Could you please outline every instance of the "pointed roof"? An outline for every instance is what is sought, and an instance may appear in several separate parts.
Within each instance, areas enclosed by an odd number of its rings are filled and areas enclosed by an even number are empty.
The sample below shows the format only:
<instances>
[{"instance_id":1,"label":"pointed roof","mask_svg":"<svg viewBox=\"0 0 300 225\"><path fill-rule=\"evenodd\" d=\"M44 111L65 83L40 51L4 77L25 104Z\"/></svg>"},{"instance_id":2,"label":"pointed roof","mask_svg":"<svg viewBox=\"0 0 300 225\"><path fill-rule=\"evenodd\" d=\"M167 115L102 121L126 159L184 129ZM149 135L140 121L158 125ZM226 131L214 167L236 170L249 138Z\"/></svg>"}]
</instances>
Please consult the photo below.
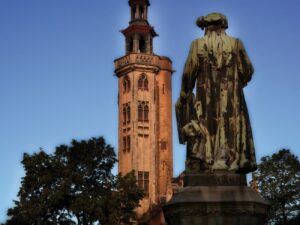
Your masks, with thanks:
<instances>
[{"instance_id":1,"label":"pointed roof","mask_svg":"<svg viewBox=\"0 0 300 225\"><path fill-rule=\"evenodd\" d=\"M158 36L158 35L155 31L153 27L148 25L143 25L133 24L128 27L125 29L120 31L126 36L129 35L133 33L151 33L152 37Z\"/></svg>"}]
</instances>

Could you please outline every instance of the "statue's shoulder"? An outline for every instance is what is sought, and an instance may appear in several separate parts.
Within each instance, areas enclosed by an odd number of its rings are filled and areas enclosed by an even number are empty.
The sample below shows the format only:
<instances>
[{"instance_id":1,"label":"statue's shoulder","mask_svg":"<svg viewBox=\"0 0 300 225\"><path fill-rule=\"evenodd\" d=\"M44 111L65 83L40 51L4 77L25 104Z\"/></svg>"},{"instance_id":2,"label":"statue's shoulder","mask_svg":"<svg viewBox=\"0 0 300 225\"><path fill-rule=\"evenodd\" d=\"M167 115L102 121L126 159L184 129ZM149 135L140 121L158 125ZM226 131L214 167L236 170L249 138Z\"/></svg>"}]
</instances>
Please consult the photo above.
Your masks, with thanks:
<instances>
[{"instance_id":1,"label":"statue's shoulder","mask_svg":"<svg viewBox=\"0 0 300 225\"><path fill-rule=\"evenodd\" d=\"M224 47L230 51L234 51L232 50L236 49L237 46L239 46L240 40L238 38L230 36L226 34L224 36L223 34L222 40L223 38L223 43L228 47Z\"/></svg>"},{"instance_id":2,"label":"statue's shoulder","mask_svg":"<svg viewBox=\"0 0 300 225\"><path fill-rule=\"evenodd\" d=\"M205 45L206 41L204 37L200 37L202 38L198 38L192 41L192 48L197 49L199 51L201 48L202 50Z\"/></svg>"},{"instance_id":3,"label":"statue's shoulder","mask_svg":"<svg viewBox=\"0 0 300 225\"><path fill-rule=\"evenodd\" d=\"M199 38L195 39L194 39L192 43L194 45L204 45L205 43L206 42L204 37Z\"/></svg>"}]
</instances>

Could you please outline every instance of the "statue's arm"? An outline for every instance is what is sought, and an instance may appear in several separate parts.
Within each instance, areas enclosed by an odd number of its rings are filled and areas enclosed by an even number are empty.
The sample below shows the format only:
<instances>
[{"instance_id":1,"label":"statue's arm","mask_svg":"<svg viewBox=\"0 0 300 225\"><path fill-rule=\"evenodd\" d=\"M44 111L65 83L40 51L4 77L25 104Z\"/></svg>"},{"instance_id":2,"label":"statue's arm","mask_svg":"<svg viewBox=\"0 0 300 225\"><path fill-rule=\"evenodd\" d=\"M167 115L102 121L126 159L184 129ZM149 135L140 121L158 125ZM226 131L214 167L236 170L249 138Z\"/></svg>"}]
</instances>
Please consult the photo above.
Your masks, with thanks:
<instances>
[{"instance_id":1,"label":"statue's arm","mask_svg":"<svg viewBox=\"0 0 300 225\"><path fill-rule=\"evenodd\" d=\"M239 76L244 86L248 85L247 84L251 79L254 72L254 69L249 57L246 51L242 42L238 39L237 41L237 45L238 63L238 70Z\"/></svg>"},{"instance_id":2,"label":"statue's arm","mask_svg":"<svg viewBox=\"0 0 300 225\"><path fill-rule=\"evenodd\" d=\"M184 68L182 77L181 92L180 97L183 99L185 99L189 97L192 93L194 88L197 75L197 72L199 68L198 62L199 62L197 54L198 47L197 40L196 40L192 42L190 49L189 54L186 61Z\"/></svg>"},{"instance_id":3,"label":"statue's arm","mask_svg":"<svg viewBox=\"0 0 300 225\"><path fill-rule=\"evenodd\" d=\"M197 47L197 43L195 40L191 45L188 57L185 64L182 79L181 89L180 96L176 104L176 114L179 137L180 144L184 144L187 140L186 133L184 128L190 121L192 119L194 103L193 91L197 75L198 65Z\"/></svg>"}]
</instances>

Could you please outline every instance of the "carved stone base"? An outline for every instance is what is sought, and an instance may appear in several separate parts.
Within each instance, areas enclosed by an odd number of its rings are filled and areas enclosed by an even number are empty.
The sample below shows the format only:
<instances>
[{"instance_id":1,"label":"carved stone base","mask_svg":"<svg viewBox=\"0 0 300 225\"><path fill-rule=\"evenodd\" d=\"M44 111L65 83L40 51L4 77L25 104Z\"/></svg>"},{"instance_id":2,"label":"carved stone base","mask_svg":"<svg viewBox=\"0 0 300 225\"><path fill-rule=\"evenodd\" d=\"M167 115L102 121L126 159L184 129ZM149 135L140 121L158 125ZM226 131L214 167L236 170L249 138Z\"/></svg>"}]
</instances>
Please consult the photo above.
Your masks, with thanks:
<instances>
[{"instance_id":1,"label":"carved stone base","mask_svg":"<svg viewBox=\"0 0 300 225\"><path fill-rule=\"evenodd\" d=\"M235 174L204 174L200 175L187 175L185 181L188 186L184 187L183 190L175 194L169 203L166 204L163 208L165 217L168 225L264 225L269 206L254 190L246 186L245 175Z\"/></svg>"}]
</instances>

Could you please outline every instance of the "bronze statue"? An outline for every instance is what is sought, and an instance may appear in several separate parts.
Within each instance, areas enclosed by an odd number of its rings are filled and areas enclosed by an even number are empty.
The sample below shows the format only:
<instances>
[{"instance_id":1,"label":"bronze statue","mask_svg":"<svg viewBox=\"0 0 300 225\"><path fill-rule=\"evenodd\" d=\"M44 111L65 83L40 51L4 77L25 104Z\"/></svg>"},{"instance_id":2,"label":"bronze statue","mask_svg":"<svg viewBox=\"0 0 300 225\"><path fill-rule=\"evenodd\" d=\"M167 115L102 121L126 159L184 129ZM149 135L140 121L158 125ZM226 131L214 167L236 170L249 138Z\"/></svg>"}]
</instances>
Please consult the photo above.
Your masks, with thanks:
<instances>
[{"instance_id":1,"label":"bronze statue","mask_svg":"<svg viewBox=\"0 0 300 225\"><path fill-rule=\"evenodd\" d=\"M253 68L242 43L239 39L228 36L225 31L228 27L227 17L219 13L211 13L204 17L200 17L197 21L197 25L202 29L206 29L204 37L197 39L192 42L189 54L184 69L180 96L176 104L176 113L178 126L179 138L181 144L187 143L186 173L196 173L212 171L231 171L241 173L246 173L256 170L256 164L255 153L252 134L248 112L243 92L243 89L251 79L253 72ZM196 95L192 94L196 85Z\"/></svg>"}]
</instances>

